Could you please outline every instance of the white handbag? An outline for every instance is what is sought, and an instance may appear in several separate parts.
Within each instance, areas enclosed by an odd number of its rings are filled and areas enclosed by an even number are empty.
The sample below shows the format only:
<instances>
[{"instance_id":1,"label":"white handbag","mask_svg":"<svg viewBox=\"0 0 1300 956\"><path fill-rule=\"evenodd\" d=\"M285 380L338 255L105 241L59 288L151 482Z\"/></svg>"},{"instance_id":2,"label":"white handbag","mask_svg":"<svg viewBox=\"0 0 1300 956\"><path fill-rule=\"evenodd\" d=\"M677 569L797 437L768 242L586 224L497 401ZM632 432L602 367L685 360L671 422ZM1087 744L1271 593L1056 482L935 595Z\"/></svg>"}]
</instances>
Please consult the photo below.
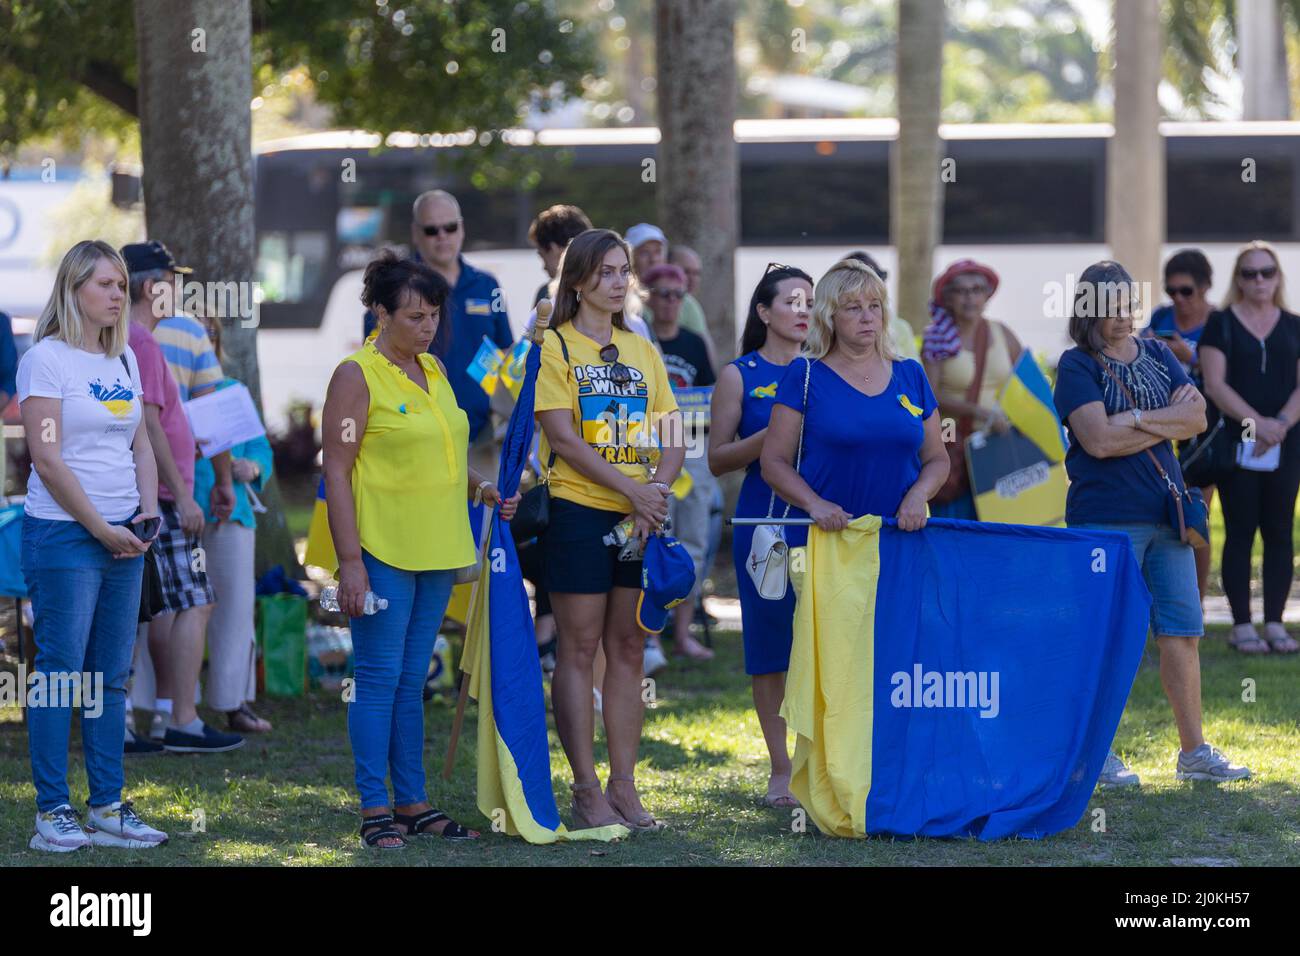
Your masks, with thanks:
<instances>
[{"instance_id":1,"label":"white handbag","mask_svg":"<svg viewBox=\"0 0 1300 956\"><path fill-rule=\"evenodd\" d=\"M784 598L788 584L788 546L783 525L765 524L755 526L746 568L759 596L768 600L780 600ZM807 413L807 399L811 362L805 358L804 407L804 418ZM797 473L801 464L803 437L803 420L801 421L795 467ZM772 519L776 495L773 490L769 503L767 517ZM782 518L788 517L791 505L787 502Z\"/></svg>"}]
</instances>

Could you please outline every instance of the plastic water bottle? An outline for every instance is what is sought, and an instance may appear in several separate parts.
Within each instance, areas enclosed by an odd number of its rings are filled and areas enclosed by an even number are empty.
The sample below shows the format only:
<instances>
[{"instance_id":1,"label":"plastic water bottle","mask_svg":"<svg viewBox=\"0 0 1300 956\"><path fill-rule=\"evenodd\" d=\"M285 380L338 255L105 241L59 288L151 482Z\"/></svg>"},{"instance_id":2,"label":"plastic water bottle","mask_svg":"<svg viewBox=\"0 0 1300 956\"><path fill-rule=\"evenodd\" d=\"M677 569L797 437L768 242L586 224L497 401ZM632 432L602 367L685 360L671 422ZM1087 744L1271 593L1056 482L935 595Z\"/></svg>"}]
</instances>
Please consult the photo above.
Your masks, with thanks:
<instances>
[{"instance_id":1,"label":"plastic water bottle","mask_svg":"<svg viewBox=\"0 0 1300 956\"><path fill-rule=\"evenodd\" d=\"M331 585L323 588L320 594L320 606L323 610L335 612L340 611L337 594L338 590L337 586ZM387 608L388 604L387 599L378 596L368 589L366 593L363 614L372 615Z\"/></svg>"}]
</instances>

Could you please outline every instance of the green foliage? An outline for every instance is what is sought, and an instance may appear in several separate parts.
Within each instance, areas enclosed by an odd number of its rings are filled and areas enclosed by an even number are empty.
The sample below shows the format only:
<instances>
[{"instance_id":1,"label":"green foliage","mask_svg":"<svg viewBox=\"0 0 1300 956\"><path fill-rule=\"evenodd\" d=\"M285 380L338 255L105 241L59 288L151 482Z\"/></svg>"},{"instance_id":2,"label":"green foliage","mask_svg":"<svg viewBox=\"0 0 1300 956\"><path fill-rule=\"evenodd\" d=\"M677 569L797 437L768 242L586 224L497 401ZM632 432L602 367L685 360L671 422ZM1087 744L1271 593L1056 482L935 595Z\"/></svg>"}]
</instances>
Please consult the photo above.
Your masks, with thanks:
<instances>
[{"instance_id":1,"label":"green foliage","mask_svg":"<svg viewBox=\"0 0 1300 956\"><path fill-rule=\"evenodd\" d=\"M554 0L364 0L253 0L253 73L259 79L305 67L318 100L332 109L334 125L387 133L402 130L421 132L490 131L517 125L530 108L545 109L577 93L583 77L595 69L594 41L587 27L558 15ZM31 138L61 131L119 130L131 124L136 50L132 0L60 0L56 3L0 0L0 155ZM105 107L88 90L113 99L119 107Z\"/></svg>"}]
</instances>

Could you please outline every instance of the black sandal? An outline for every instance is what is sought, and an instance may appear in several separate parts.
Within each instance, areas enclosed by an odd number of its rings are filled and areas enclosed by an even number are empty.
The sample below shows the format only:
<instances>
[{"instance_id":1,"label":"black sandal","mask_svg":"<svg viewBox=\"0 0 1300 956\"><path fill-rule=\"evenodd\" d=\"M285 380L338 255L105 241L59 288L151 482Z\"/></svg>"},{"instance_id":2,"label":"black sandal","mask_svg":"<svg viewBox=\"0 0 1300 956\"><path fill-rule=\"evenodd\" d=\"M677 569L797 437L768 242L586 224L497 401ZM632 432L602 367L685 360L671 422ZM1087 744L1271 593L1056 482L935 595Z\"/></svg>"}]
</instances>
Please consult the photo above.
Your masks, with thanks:
<instances>
[{"instance_id":1,"label":"black sandal","mask_svg":"<svg viewBox=\"0 0 1300 956\"><path fill-rule=\"evenodd\" d=\"M477 839L473 831L450 818L445 812L435 809L431 809L418 814L410 815L395 812L395 821L407 828L407 835L426 836L440 836L445 840L461 842ZM432 829L433 825L444 820L449 821L440 833Z\"/></svg>"},{"instance_id":2,"label":"black sandal","mask_svg":"<svg viewBox=\"0 0 1300 956\"><path fill-rule=\"evenodd\" d=\"M377 815L379 816L364 817L360 830L361 839L364 846L383 850L397 850L406 849L407 841L403 835L394 825L394 816L390 814ZM396 838L402 841L398 844L386 846L382 845L380 840Z\"/></svg>"}]
</instances>

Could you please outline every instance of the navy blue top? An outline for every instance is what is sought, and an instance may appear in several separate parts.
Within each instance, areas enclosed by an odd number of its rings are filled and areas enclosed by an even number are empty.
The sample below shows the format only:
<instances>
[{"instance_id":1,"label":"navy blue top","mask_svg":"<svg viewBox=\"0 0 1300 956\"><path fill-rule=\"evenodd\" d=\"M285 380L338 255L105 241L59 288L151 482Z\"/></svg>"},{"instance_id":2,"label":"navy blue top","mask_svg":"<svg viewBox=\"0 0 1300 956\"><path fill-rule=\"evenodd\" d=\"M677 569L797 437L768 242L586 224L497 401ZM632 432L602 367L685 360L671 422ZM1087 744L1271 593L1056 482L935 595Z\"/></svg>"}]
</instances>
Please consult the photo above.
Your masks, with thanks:
<instances>
[{"instance_id":1,"label":"navy blue top","mask_svg":"<svg viewBox=\"0 0 1300 956\"><path fill-rule=\"evenodd\" d=\"M466 412L469 422L469 441L473 441L489 417L490 398L467 371L486 335L498 348L509 349L514 341L502 292L495 276L471 266L461 255L458 259L460 272L456 285L451 291L442 321L450 320L450 346L444 334L437 335L429 351L442 360L459 407ZM364 322L364 333L367 338L375 326L375 316L367 310ZM418 254L412 257L420 261Z\"/></svg>"},{"instance_id":2,"label":"navy blue top","mask_svg":"<svg viewBox=\"0 0 1300 956\"><path fill-rule=\"evenodd\" d=\"M855 518L867 514L895 517L904 497L921 473L920 451L924 435L923 423L935 412L938 404L920 362L910 359L893 361L891 381L880 395L870 397L858 391L822 361L812 360L809 376L806 411L804 400L805 366L809 359L797 359L789 368L778 389L776 402L804 413L803 457L799 473L817 495L843 508Z\"/></svg>"},{"instance_id":3,"label":"navy blue top","mask_svg":"<svg viewBox=\"0 0 1300 956\"><path fill-rule=\"evenodd\" d=\"M1089 523L1166 523L1168 489L1144 450L1127 456L1098 459L1088 454L1079 442L1071 440L1064 463L1070 480L1066 506L1067 525ZM1123 392L1090 354L1077 347L1067 350L1059 361L1054 397L1055 406L1062 422L1068 426L1068 415L1088 403L1101 401L1109 416L1132 408ZM1129 365L1104 355L1107 366L1121 378L1143 411L1168 407L1171 393L1190 379L1167 346L1155 338L1138 338L1139 356ZM1182 488L1181 472L1168 441L1151 449Z\"/></svg>"},{"instance_id":4,"label":"navy blue top","mask_svg":"<svg viewBox=\"0 0 1300 956\"><path fill-rule=\"evenodd\" d=\"M18 363L18 359L12 329L10 317L4 312L0 312L0 390L12 397L17 394L16 374Z\"/></svg>"},{"instance_id":5,"label":"navy blue top","mask_svg":"<svg viewBox=\"0 0 1300 956\"><path fill-rule=\"evenodd\" d=\"M1203 323L1194 329L1186 331L1179 328L1176 321L1174 307L1167 303L1154 310L1148 327L1151 334L1176 332L1189 346L1193 357L1191 365L1184 364L1184 368L1195 383L1200 386L1199 376L1196 371L1198 360L1198 347L1207 323Z\"/></svg>"},{"instance_id":6,"label":"navy blue top","mask_svg":"<svg viewBox=\"0 0 1300 956\"><path fill-rule=\"evenodd\" d=\"M746 439L768 427L780 383L790 366L771 363L755 350L732 361L741 374L743 389L741 404L741 415L736 434L738 440ZM744 478L736 508L736 517L767 517L769 504L773 505L774 513L778 517L786 515L786 504L780 499L772 500L770 488L762 478L759 458L746 465ZM806 530L796 525L786 528L787 538L792 544L803 544L802 537ZM787 516L797 518L807 517L801 510L791 507Z\"/></svg>"}]
</instances>

